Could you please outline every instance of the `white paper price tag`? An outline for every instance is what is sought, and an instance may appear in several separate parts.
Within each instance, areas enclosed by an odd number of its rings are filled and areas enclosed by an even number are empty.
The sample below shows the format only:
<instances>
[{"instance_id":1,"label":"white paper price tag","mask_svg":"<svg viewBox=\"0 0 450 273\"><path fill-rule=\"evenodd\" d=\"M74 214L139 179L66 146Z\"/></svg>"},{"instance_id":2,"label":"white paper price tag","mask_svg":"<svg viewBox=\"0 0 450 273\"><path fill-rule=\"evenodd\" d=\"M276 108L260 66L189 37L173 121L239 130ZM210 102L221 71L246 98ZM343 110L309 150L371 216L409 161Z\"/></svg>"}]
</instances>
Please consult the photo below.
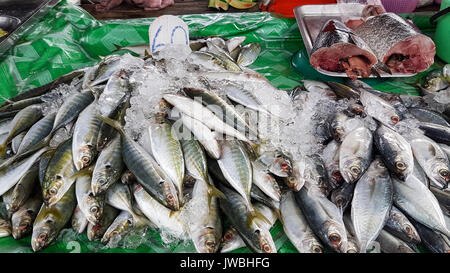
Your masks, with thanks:
<instances>
[{"instance_id":1,"label":"white paper price tag","mask_svg":"<svg viewBox=\"0 0 450 273\"><path fill-rule=\"evenodd\" d=\"M175 16L169 15L164 15L159 17L151 24L149 29L150 53L153 53L159 51L167 45L172 44L180 44L189 45L189 30L187 24L182 20Z\"/></svg>"}]
</instances>

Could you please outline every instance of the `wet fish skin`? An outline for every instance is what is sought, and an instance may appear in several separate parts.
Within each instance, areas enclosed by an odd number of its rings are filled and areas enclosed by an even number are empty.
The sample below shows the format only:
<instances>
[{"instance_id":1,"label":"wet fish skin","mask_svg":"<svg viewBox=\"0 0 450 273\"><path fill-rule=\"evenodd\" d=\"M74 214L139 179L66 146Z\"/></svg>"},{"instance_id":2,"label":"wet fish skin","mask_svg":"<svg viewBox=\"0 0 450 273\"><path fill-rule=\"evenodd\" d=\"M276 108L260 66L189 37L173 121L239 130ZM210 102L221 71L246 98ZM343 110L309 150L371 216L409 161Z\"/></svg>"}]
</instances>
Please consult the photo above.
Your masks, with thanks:
<instances>
[{"instance_id":1,"label":"wet fish skin","mask_svg":"<svg viewBox=\"0 0 450 273\"><path fill-rule=\"evenodd\" d=\"M62 143L57 149L50 160L47 168L45 173L44 180L42 184L42 188L44 203L51 206L52 204L57 203L59 199L63 197L67 190L69 190L71 186L75 181L75 179L71 177L75 174L76 170L75 166L73 162L72 151L72 138Z\"/></svg>"},{"instance_id":2,"label":"wet fish skin","mask_svg":"<svg viewBox=\"0 0 450 273\"><path fill-rule=\"evenodd\" d=\"M433 253L447 253L448 246L447 246L445 241L443 239L440 234L425 226L413 220L412 220L415 227L416 227L417 231L419 234L422 242L426 247L427 249Z\"/></svg>"},{"instance_id":3,"label":"wet fish skin","mask_svg":"<svg viewBox=\"0 0 450 273\"><path fill-rule=\"evenodd\" d=\"M127 211L121 211L108 228L101 239L101 243L105 245L109 245L119 241L125 237L132 229L134 226L134 220L132 215Z\"/></svg>"},{"instance_id":4,"label":"wet fish skin","mask_svg":"<svg viewBox=\"0 0 450 273\"><path fill-rule=\"evenodd\" d=\"M399 134L393 130L385 126L381 125L377 129L374 134L374 142L379 152L381 153L383 162L390 171L394 173L402 180L403 180L413 172L414 164L414 157L411 148L411 146L406 139Z\"/></svg>"},{"instance_id":5,"label":"wet fish skin","mask_svg":"<svg viewBox=\"0 0 450 273\"><path fill-rule=\"evenodd\" d=\"M365 112L370 116L382 123L386 126L392 129L394 125L395 125L400 121L400 117L396 110L393 106L383 99L363 89L361 92L360 100L364 107Z\"/></svg>"},{"instance_id":6,"label":"wet fish skin","mask_svg":"<svg viewBox=\"0 0 450 273\"><path fill-rule=\"evenodd\" d=\"M8 136L0 146L0 156L4 156L6 151L6 147L9 142L17 135L31 127L35 122L41 118L43 114L41 105L31 105L21 110L16 114L11 122L9 131Z\"/></svg>"},{"instance_id":7,"label":"wet fish skin","mask_svg":"<svg viewBox=\"0 0 450 273\"><path fill-rule=\"evenodd\" d=\"M224 93L225 92L227 97L233 101L256 111L270 115L274 115L274 114L270 112L252 92L243 88L230 84L223 86Z\"/></svg>"},{"instance_id":8,"label":"wet fish skin","mask_svg":"<svg viewBox=\"0 0 450 273\"><path fill-rule=\"evenodd\" d=\"M246 247L246 245L242 238L234 227L231 227L225 231L221 240L220 248L220 252L223 253L229 252L240 248Z\"/></svg>"},{"instance_id":9,"label":"wet fish skin","mask_svg":"<svg viewBox=\"0 0 450 273\"><path fill-rule=\"evenodd\" d=\"M10 235L12 231L11 230L11 223L7 220L0 217L0 238L6 237Z\"/></svg>"},{"instance_id":10,"label":"wet fish skin","mask_svg":"<svg viewBox=\"0 0 450 273\"><path fill-rule=\"evenodd\" d=\"M432 123L444 126L450 127L450 123L439 113L435 111L426 108L420 107L408 107L408 112L413 115L416 119L422 122L425 122Z\"/></svg>"},{"instance_id":11,"label":"wet fish skin","mask_svg":"<svg viewBox=\"0 0 450 273\"><path fill-rule=\"evenodd\" d=\"M316 185L307 182L303 188L299 191L294 193L297 204L301 209L311 228L317 236L331 248L336 251L344 253L347 251L347 236L342 218L342 215L337 207L332 202L327 199Z\"/></svg>"},{"instance_id":12,"label":"wet fish skin","mask_svg":"<svg viewBox=\"0 0 450 273\"><path fill-rule=\"evenodd\" d=\"M275 201L279 202L281 197L281 191L274 177L269 174L267 170L262 163L256 161L252 161L253 177L253 183L263 191L266 195L270 197Z\"/></svg>"},{"instance_id":13,"label":"wet fish skin","mask_svg":"<svg viewBox=\"0 0 450 273\"><path fill-rule=\"evenodd\" d=\"M351 203L355 186L355 183L345 183L338 188L332 191L331 196L331 200L341 211L343 213Z\"/></svg>"},{"instance_id":14,"label":"wet fish skin","mask_svg":"<svg viewBox=\"0 0 450 273\"><path fill-rule=\"evenodd\" d=\"M428 188L430 187L430 183L429 179L427 175L422 168L415 158L414 159L414 166L412 175L414 175L420 181Z\"/></svg>"},{"instance_id":15,"label":"wet fish skin","mask_svg":"<svg viewBox=\"0 0 450 273\"><path fill-rule=\"evenodd\" d=\"M404 182L400 181L393 177L394 195L394 202L395 206L404 212L404 213L418 222L436 231L448 236L450 233L446 226L444 216L437 200L429 189L421 182L413 176L409 176Z\"/></svg>"},{"instance_id":16,"label":"wet fish skin","mask_svg":"<svg viewBox=\"0 0 450 273\"><path fill-rule=\"evenodd\" d=\"M180 138L180 143L182 148L187 174L198 180L208 181L208 169L206 156L204 151L197 140L196 141L192 135L186 139L184 138Z\"/></svg>"},{"instance_id":17,"label":"wet fish skin","mask_svg":"<svg viewBox=\"0 0 450 273\"><path fill-rule=\"evenodd\" d=\"M432 123L422 122L419 126L420 129L424 131L425 135L437 142L440 143L447 144L445 145L450 145L450 126L444 126L437 124Z\"/></svg>"},{"instance_id":18,"label":"wet fish skin","mask_svg":"<svg viewBox=\"0 0 450 273\"><path fill-rule=\"evenodd\" d=\"M387 253L417 253L410 246L401 240L384 230L382 230L379 235L376 241L380 244L380 248L382 252Z\"/></svg>"},{"instance_id":19,"label":"wet fish skin","mask_svg":"<svg viewBox=\"0 0 450 273\"><path fill-rule=\"evenodd\" d=\"M437 143L427 137L423 136L419 136L412 139L410 142L414 156L420 165L427 175L430 180L431 184L442 189L446 188L450 180L450 163L448 158L444 151L440 147Z\"/></svg>"},{"instance_id":20,"label":"wet fish skin","mask_svg":"<svg viewBox=\"0 0 450 273\"><path fill-rule=\"evenodd\" d=\"M93 102L95 98L93 92L89 91L84 91L86 92L77 93L66 99L59 109L57 113L55 118L53 127L52 132L54 132L60 128L68 124L77 118L80 113L89 105Z\"/></svg>"},{"instance_id":21,"label":"wet fish skin","mask_svg":"<svg viewBox=\"0 0 450 273\"><path fill-rule=\"evenodd\" d=\"M356 89L354 89L349 86L339 83L329 81L331 82L326 82L336 94L337 95L342 98L353 99L359 100L360 96L360 92Z\"/></svg>"},{"instance_id":22,"label":"wet fish skin","mask_svg":"<svg viewBox=\"0 0 450 273\"><path fill-rule=\"evenodd\" d=\"M39 121L34 124L28 131L22 140L16 154L21 154L35 147L40 143L49 136L53 128L54 121L57 113L52 113L47 115Z\"/></svg>"},{"instance_id":23,"label":"wet fish skin","mask_svg":"<svg viewBox=\"0 0 450 273\"><path fill-rule=\"evenodd\" d=\"M392 206L393 200L393 188L391 179L388 170L380 158L376 158L371 164L369 168L356 184L351 207L351 215L356 234L356 238L358 239L361 253L365 253L369 244L377 238L385 224Z\"/></svg>"},{"instance_id":24,"label":"wet fish skin","mask_svg":"<svg viewBox=\"0 0 450 273\"><path fill-rule=\"evenodd\" d=\"M11 144L11 148L13 153L16 154L18 153L18 150L21 143L27 132L28 131L23 131L12 139Z\"/></svg>"},{"instance_id":25,"label":"wet fish skin","mask_svg":"<svg viewBox=\"0 0 450 273\"><path fill-rule=\"evenodd\" d=\"M359 127L345 137L340 147L339 156L339 168L342 176L347 183L353 183L357 181L364 173L369 166L371 161L372 156L373 142L373 138L372 134L368 128L364 127Z\"/></svg>"},{"instance_id":26,"label":"wet fish skin","mask_svg":"<svg viewBox=\"0 0 450 273\"><path fill-rule=\"evenodd\" d=\"M421 238L415 227L403 213L398 209L393 205L389 213L389 216L386 222L384 229L393 235L406 242L417 244L421 242Z\"/></svg>"},{"instance_id":27,"label":"wet fish skin","mask_svg":"<svg viewBox=\"0 0 450 273\"><path fill-rule=\"evenodd\" d=\"M234 226L248 247L253 251L259 253L274 253L277 251L274 243L269 231L256 225L253 217L244 198L237 192L219 183L218 186L219 190L224 193L227 198L219 200L220 207L224 213L228 216Z\"/></svg>"},{"instance_id":28,"label":"wet fish skin","mask_svg":"<svg viewBox=\"0 0 450 273\"><path fill-rule=\"evenodd\" d=\"M329 183L332 189L335 190L338 188L340 188L344 181L339 169L339 152L340 144L334 140L327 144L327 145L323 151L322 157L328 174Z\"/></svg>"},{"instance_id":29,"label":"wet fish skin","mask_svg":"<svg viewBox=\"0 0 450 273\"><path fill-rule=\"evenodd\" d=\"M89 240L92 241L101 240L101 239L106 232L106 231L115 219L119 213L119 210L118 210L111 206L107 205L105 205L102 216L100 220L97 224L88 223L87 230L87 235Z\"/></svg>"},{"instance_id":30,"label":"wet fish skin","mask_svg":"<svg viewBox=\"0 0 450 273\"><path fill-rule=\"evenodd\" d=\"M430 190L436 198L441 205L446 207L449 208L450 208L450 192L447 190L442 190L433 186L429 187Z\"/></svg>"},{"instance_id":31,"label":"wet fish skin","mask_svg":"<svg viewBox=\"0 0 450 273\"><path fill-rule=\"evenodd\" d=\"M78 205L77 205L73 213L71 222L72 228L73 230L79 234L82 234L85 230L89 222L82 211L80 209Z\"/></svg>"},{"instance_id":32,"label":"wet fish skin","mask_svg":"<svg viewBox=\"0 0 450 273\"><path fill-rule=\"evenodd\" d=\"M108 145L108 146L101 151L96 162L92 175L91 189L93 194L96 196L105 193L110 186L115 183L120 179L124 169L124 165L122 157L121 135L117 135Z\"/></svg>"},{"instance_id":33,"label":"wet fish skin","mask_svg":"<svg viewBox=\"0 0 450 273\"><path fill-rule=\"evenodd\" d=\"M281 153L281 152L276 151L274 152L266 152L261 155L258 159L258 161L259 161L266 165L271 173L279 177L288 177L292 175L293 169L293 165L292 161L288 156Z\"/></svg>"},{"instance_id":34,"label":"wet fish skin","mask_svg":"<svg viewBox=\"0 0 450 273\"><path fill-rule=\"evenodd\" d=\"M217 162L225 178L232 187L243 197L247 204L248 208L252 208L250 200L250 193L253 180L253 175L251 162L248 155L243 147L240 142L233 140L228 141L223 141L221 147L222 145L222 156Z\"/></svg>"},{"instance_id":35,"label":"wet fish skin","mask_svg":"<svg viewBox=\"0 0 450 273\"><path fill-rule=\"evenodd\" d=\"M300 253L323 253L323 247L310 228L306 219L298 205L292 192L288 191L282 195L280 205L281 219L283 224L283 228L285 232L289 239Z\"/></svg>"},{"instance_id":36,"label":"wet fish skin","mask_svg":"<svg viewBox=\"0 0 450 273\"><path fill-rule=\"evenodd\" d=\"M42 98L39 95L38 97L34 97L25 99L18 101L11 101L7 102L3 105L0 108L0 112L7 112L21 110L31 105L39 104L43 102Z\"/></svg>"},{"instance_id":37,"label":"wet fish skin","mask_svg":"<svg viewBox=\"0 0 450 273\"><path fill-rule=\"evenodd\" d=\"M6 197L5 195L8 194L9 196L10 202L7 203L5 202L7 210L11 214L19 210L19 209L28 199L32 193L32 192L35 187L38 175L38 168L37 164L34 164L19 180L16 185L3 195L4 202Z\"/></svg>"},{"instance_id":38,"label":"wet fish skin","mask_svg":"<svg viewBox=\"0 0 450 273\"><path fill-rule=\"evenodd\" d=\"M87 174L83 175L79 175L76 179L75 186L77 202L80 209L83 213L88 221L93 224L97 224L100 220L103 214L103 210L105 203L105 195L94 195L91 189L91 182L92 178L91 174Z\"/></svg>"},{"instance_id":39,"label":"wet fish skin","mask_svg":"<svg viewBox=\"0 0 450 273\"><path fill-rule=\"evenodd\" d=\"M22 238L28 235L32 231L33 223L35 219L42 204L42 197L38 192L28 199L19 210L14 213L11 218L12 232L12 236L17 240Z\"/></svg>"},{"instance_id":40,"label":"wet fish skin","mask_svg":"<svg viewBox=\"0 0 450 273\"><path fill-rule=\"evenodd\" d=\"M33 225L33 230L31 242L32 248L35 252L43 249L49 245L56 237L59 232L68 222L76 205L75 191L75 187L73 184L70 188L60 200L52 206L48 208L44 203L42 206L37 216Z\"/></svg>"}]
</instances>

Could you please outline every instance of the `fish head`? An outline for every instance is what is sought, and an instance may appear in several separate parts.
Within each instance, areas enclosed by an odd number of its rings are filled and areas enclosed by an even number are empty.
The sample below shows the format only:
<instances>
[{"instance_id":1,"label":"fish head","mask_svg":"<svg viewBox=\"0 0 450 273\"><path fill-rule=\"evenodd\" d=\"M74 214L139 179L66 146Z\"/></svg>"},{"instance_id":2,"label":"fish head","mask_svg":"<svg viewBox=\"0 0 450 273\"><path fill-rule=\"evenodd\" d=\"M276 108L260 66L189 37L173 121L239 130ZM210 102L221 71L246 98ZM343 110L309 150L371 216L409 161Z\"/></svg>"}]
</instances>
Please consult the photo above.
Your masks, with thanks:
<instances>
[{"instance_id":1,"label":"fish head","mask_svg":"<svg viewBox=\"0 0 450 273\"><path fill-rule=\"evenodd\" d=\"M33 224L33 220L32 216L35 212L31 210L28 210L21 213L17 213L13 214L11 221L12 227L12 233L13 237L17 240L22 238L32 230Z\"/></svg>"},{"instance_id":2,"label":"fish head","mask_svg":"<svg viewBox=\"0 0 450 273\"><path fill-rule=\"evenodd\" d=\"M92 163L95 156L95 150L93 146L91 145L84 145L77 151L79 152L74 153L74 163L77 170L80 170L88 166Z\"/></svg>"},{"instance_id":3,"label":"fish head","mask_svg":"<svg viewBox=\"0 0 450 273\"><path fill-rule=\"evenodd\" d=\"M340 193L335 194L335 192L332 192L331 199L331 200L340 210L342 213L349 204L351 200L348 197L348 196L339 192Z\"/></svg>"},{"instance_id":4,"label":"fish head","mask_svg":"<svg viewBox=\"0 0 450 273\"><path fill-rule=\"evenodd\" d=\"M56 236L57 234L54 220L51 218L46 218L48 219L43 219L43 221L37 224L38 225L34 224L31 242L31 245L34 252L39 251L43 249L49 245L53 240Z\"/></svg>"},{"instance_id":5,"label":"fish head","mask_svg":"<svg viewBox=\"0 0 450 273\"><path fill-rule=\"evenodd\" d=\"M285 178L284 179L285 183L291 190L295 191L299 191L303 185L305 180L299 179L299 177L295 175L292 175Z\"/></svg>"},{"instance_id":6,"label":"fish head","mask_svg":"<svg viewBox=\"0 0 450 273\"><path fill-rule=\"evenodd\" d=\"M124 184L131 184L131 183L136 181L136 177L134 175L131 171L128 170L124 172L121 177L121 182Z\"/></svg>"},{"instance_id":7,"label":"fish head","mask_svg":"<svg viewBox=\"0 0 450 273\"><path fill-rule=\"evenodd\" d=\"M414 164L409 164L407 159L401 155L398 155L394 160L394 162L393 162L396 173L399 178L403 180L407 177L413 172Z\"/></svg>"},{"instance_id":8,"label":"fish head","mask_svg":"<svg viewBox=\"0 0 450 273\"><path fill-rule=\"evenodd\" d=\"M177 191L173 183L167 181L163 181L161 184L164 196L166 202L166 206L172 210L177 211L179 210L180 206Z\"/></svg>"},{"instance_id":9,"label":"fish head","mask_svg":"<svg viewBox=\"0 0 450 273\"><path fill-rule=\"evenodd\" d=\"M345 161L342 168L341 169L341 174L344 179L347 183L352 183L359 179L362 175L362 164L363 166L362 161L360 158L352 158Z\"/></svg>"},{"instance_id":10,"label":"fish head","mask_svg":"<svg viewBox=\"0 0 450 273\"><path fill-rule=\"evenodd\" d=\"M265 229L262 229L258 228L260 229L256 229L255 233L256 233L258 240L258 245L260 250L264 253L276 253L277 251L275 244L271 235L269 231Z\"/></svg>"},{"instance_id":11,"label":"fish head","mask_svg":"<svg viewBox=\"0 0 450 273\"><path fill-rule=\"evenodd\" d=\"M11 233L11 226L10 222L4 219L0 219L0 237L5 237L10 235Z\"/></svg>"},{"instance_id":12,"label":"fish head","mask_svg":"<svg viewBox=\"0 0 450 273\"><path fill-rule=\"evenodd\" d=\"M134 223L133 218L131 216L119 222L113 223L108 229L103 236L101 242L105 245L113 245L121 240L128 232L134 225Z\"/></svg>"},{"instance_id":13,"label":"fish head","mask_svg":"<svg viewBox=\"0 0 450 273\"><path fill-rule=\"evenodd\" d=\"M207 227L198 231L196 235L194 240L193 240L195 247L199 253L215 253L217 250L219 246L219 242L216 237L216 235L214 231L214 228L208 227Z\"/></svg>"},{"instance_id":14,"label":"fish head","mask_svg":"<svg viewBox=\"0 0 450 273\"><path fill-rule=\"evenodd\" d=\"M325 225L326 230L327 234L326 234L328 242L327 242L330 247L339 252L344 253L347 251L348 244L347 240L347 236L345 228L340 224L332 220L329 220Z\"/></svg>"},{"instance_id":15,"label":"fish head","mask_svg":"<svg viewBox=\"0 0 450 273\"><path fill-rule=\"evenodd\" d=\"M93 192L89 192L87 198L85 199L86 205L88 209L88 214L90 215L86 215L87 219L92 223L97 223L101 220L100 219L103 214L104 200L104 195L100 195L94 196Z\"/></svg>"},{"instance_id":16,"label":"fish head","mask_svg":"<svg viewBox=\"0 0 450 273\"><path fill-rule=\"evenodd\" d=\"M287 177L291 175L292 173L292 164L290 160L286 157L281 155L277 156L269 167L269 171L274 174L280 177Z\"/></svg>"},{"instance_id":17,"label":"fish head","mask_svg":"<svg viewBox=\"0 0 450 273\"><path fill-rule=\"evenodd\" d=\"M50 182L48 187L43 189L43 197L44 203L48 206L55 203L62 194L61 194L63 186L65 182L65 179L63 175L57 174L54 179Z\"/></svg>"},{"instance_id":18,"label":"fish head","mask_svg":"<svg viewBox=\"0 0 450 273\"><path fill-rule=\"evenodd\" d=\"M102 227L102 225L103 224L99 223L95 225L92 225L91 229L90 227L87 232L89 240L95 240L100 239L102 235L100 231L101 231Z\"/></svg>"},{"instance_id":19,"label":"fish head","mask_svg":"<svg viewBox=\"0 0 450 273\"><path fill-rule=\"evenodd\" d=\"M231 249L235 249L235 245L238 245L241 238L235 228L229 228L222 236L220 246L221 252L227 252L231 250Z\"/></svg>"},{"instance_id":20,"label":"fish head","mask_svg":"<svg viewBox=\"0 0 450 273\"><path fill-rule=\"evenodd\" d=\"M430 167L432 172L432 178L436 180L439 184L443 185L442 188L447 188L448 184L450 181L450 171L448 165L447 160L438 158L434 160L433 160Z\"/></svg>"},{"instance_id":21,"label":"fish head","mask_svg":"<svg viewBox=\"0 0 450 273\"><path fill-rule=\"evenodd\" d=\"M421 239L417 231L414 226L413 226L408 222L403 222L401 227L404 233L405 234L406 234L411 241L419 243L421 242Z\"/></svg>"},{"instance_id":22,"label":"fish head","mask_svg":"<svg viewBox=\"0 0 450 273\"><path fill-rule=\"evenodd\" d=\"M119 171L115 168L108 162L105 162L103 165L99 166L96 165L93 174L92 173L91 189L94 195L98 195L104 193L109 186L114 182L115 182L114 178L117 177Z\"/></svg>"},{"instance_id":23,"label":"fish head","mask_svg":"<svg viewBox=\"0 0 450 273\"><path fill-rule=\"evenodd\" d=\"M333 180L333 184L337 185L339 186L343 184L344 180L340 171L338 168L337 168L332 171L331 171L330 175L330 179Z\"/></svg>"},{"instance_id":24,"label":"fish head","mask_svg":"<svg viewBox=\"0 0 450 273\"><path fill-rule=\"evenodd\" d=\"M302 240L301 245L301 249L303 249L303 251L301 252L308 253L323 253L323 247L319 241L317 240L313 234L309 234Z\"/></svg>"}]
</instances>

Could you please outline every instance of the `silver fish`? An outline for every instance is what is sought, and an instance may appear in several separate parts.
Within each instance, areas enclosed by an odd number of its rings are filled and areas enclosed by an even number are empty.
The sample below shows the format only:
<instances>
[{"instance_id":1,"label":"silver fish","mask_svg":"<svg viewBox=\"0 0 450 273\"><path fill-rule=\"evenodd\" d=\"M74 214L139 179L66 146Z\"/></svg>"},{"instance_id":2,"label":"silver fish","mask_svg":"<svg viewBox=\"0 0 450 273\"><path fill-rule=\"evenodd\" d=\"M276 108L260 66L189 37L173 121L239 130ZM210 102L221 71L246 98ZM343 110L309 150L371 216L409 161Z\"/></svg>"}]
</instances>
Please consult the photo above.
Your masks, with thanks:
<instances>
[{"instance_id":1,"label":"silver fish","mask_svg":"<svg viewBox=\"0 0 450 273\"><path fill-rule=\"evenodd\" d=\"M378 242L380 246L380 250L385 253L417 253L410 246L400 239L392 235L388 232L384 230L382 230L379 235L376 241Z\"/></svg>"},{"instance_id":2,"label":"silver fish","mask_svg":"<svg viewBox=\"0 0 450 273\"><path fill-rule=\"evenodd\" d=\"M102 216L104 207L105 197L104 195L98 195L94 196L93 192L91 190L91 174L79 174L76 179L76 186L75 188L76 192L76 196L79 208L83 213L88 221L93 224L97 224L100 220Z\"/></svg>"},{"instance_id":3,"label":"silver fish","mask_svg":"<svg viewBox=\"0 0 450 273\"><path fill-rule=\"evenodd\" d=\"M275 201L280 202L281 192L279 186L274 177L269 174L268 171L262 163L258 161L252 161L253 177L253 184L260 188L264 193Z\"/></svg>"},{"instance_id":4,"label":"silver fish","mask_svg":"<svg viewBox=\"0 0 450 273\"><path fill-rule=\"evenodd\" d=\"M31 197L22 205L20 209L13 214L11 220L12 228L12 232L13 238L17 240L22 238L28 235L32 230L33 223L43 202L40 193L36 193Z\"/></svg>"},{"instance_id":5,"label":"silver fish","mask_svg":"<svg viewBox=\"0 0 450 273\"><path fill-rule=\"evenodd\" d=\"M100 220L97 224L88 223L87 230L87 236L90 241L101 240L101 239L106 232L106 231L116 218L120 211L111 206L107 205L105 205L102 216Z\"/></svg>"},{"instance_id":6,"label":"silver fish","mask_svg":"<svg viewBox=\"0 0 450 273\"><path fill-rule=\"evenodd\" d=\"M251 43L242 47L242 48L237 60L237 64L241 66L248 66L252 64L258 57L261 51L261 45L258 43Z\"/></svg>"},{"instance_id":7,"label":"silver fish","mask_svg":"<svg viewBox=\"0 0 450 273\"><path fill-rule=\"evenodd\" d=\"M89 222L84 214L78 206L78 204L74 210L71 221L72 229L79 234L82 234L86 228Z\"/></svg>"},{"instance_id":8,"label":"silver fish","mask_svg":"<svg viewBox=\"0 0 450 273\"><path fill-rule=\"evenodd\" d=\"M417 244L421 242L421 239L415 227L401 211L394 206L392 206L384 229L399 238L406 242Z\"/></svg>"},{"instance_id":9,"label":"silver fish","mask_svg":"<svg viewBox=\"0 0 450 273\"><path fill-rule=\"evenodd\" d=\"M364 106L364 109L367 114L382 123L393 130L393 126L397 124L401 120L397 112L393 106L383 99L367 91L363 90L362 89L360 98L361 102Z\"/></svg>"}]
</instances>

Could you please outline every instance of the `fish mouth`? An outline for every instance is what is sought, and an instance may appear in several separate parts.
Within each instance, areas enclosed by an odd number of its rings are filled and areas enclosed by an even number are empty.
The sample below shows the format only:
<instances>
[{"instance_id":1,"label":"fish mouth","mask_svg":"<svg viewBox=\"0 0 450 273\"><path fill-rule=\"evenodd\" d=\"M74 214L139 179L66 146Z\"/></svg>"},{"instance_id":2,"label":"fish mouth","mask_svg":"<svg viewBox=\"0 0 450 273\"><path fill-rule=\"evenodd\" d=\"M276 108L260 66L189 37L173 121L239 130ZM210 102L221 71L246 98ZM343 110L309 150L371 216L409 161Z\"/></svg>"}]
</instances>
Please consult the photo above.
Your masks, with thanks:
<instances>
[{"instance_id":1,"label":"fish mouth","mask_svg":"<svg viewBox=\"0 0 450 273\"><path fill-rule=\"evenodd\" d=\"M34 252L42 250L47 244L49 237L48 233L44 232L42 232L36 237L32 239L32 248Z\"/></svg>"}]
</instances>

